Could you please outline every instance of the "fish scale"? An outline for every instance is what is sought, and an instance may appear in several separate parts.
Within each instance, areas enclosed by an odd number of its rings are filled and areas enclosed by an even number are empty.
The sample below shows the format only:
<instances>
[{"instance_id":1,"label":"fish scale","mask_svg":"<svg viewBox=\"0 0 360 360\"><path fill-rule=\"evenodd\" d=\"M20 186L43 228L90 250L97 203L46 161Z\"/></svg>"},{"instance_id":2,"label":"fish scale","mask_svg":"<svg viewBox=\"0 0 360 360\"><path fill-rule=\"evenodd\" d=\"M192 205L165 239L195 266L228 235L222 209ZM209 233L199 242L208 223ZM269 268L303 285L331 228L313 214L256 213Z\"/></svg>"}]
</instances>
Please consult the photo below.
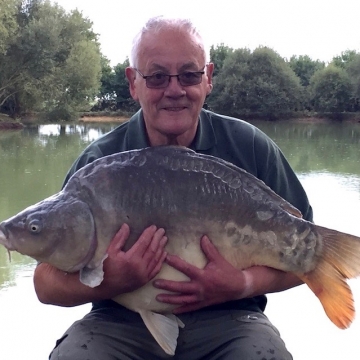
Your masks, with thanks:
<instances>
[{"instance_id":1,"label":"fish scale","mask_svg":"<svg viewBox=\"0 0 360 360\"><path fill-rule=\"evenodd\" d=\"M206 233L225 259L240 270L253 265L262 265L292 273L305 282L320 300L329 318L340 328L348 328L354 317L354 308L352 294L346 280L360 275L360 238L319 226L302 219L300 212L254 176L226 161L207 155L203 155L182 147L164 146L129 151L110 155L96 160L76 172L60 192L28 208L0 223L0 242L9 250L14 250L43 262L47 262L63 271L80 271L80 280L89 286L98 286L103 278L102 266L109 243L124 222L129 224L131 231L124 249L129 249L147 226L154 224L165 229L168 240L166 247L167 252L181 257L188 262L200 268L204 267L207 261L200 247L200 238ZM161 291L150 282L135 291L117 296L114 300L140 314L145 324L163 350L172 356L175 352L180 322L172 313L174 306L156 301L156 297ZM157 277L177 281L188 280L185 275L164 263Z\"/></svg>"}]
</instances>

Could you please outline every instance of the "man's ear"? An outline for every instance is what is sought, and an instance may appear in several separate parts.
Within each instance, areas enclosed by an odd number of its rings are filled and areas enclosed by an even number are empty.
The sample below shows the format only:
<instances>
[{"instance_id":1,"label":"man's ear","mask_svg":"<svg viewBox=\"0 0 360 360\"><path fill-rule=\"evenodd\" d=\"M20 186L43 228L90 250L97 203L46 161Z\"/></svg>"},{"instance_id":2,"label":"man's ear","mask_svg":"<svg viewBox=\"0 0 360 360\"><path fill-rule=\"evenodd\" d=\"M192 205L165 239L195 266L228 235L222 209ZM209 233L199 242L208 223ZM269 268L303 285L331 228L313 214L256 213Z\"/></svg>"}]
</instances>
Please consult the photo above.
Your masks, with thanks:
<instances>
[{"instance_id":1,"label":"man's ear","mask_svg":"<svg viewBox=\"0 0 360 360\"><path fill-rule=\"evenodd\" d=\"M135 101L138 101L138 98L136 90L135 81L136 74L135 70L131 67L127 67L125 70L125 74L127 79L129 83L129 87L130 93L132 97Z\"/></svg>"},{"instance_id":2,"label":"man's ear","mask_svg":"<svg viewBox=\"0 0 360 360\"><path fill-rule=\"evenodd\" d=\"M213 88L213 84L212 82L213 78L214 64L212 63L208 63L206 66L207 85L207 94L208 96L211 92Z\"/></svg>"}]
</instances>

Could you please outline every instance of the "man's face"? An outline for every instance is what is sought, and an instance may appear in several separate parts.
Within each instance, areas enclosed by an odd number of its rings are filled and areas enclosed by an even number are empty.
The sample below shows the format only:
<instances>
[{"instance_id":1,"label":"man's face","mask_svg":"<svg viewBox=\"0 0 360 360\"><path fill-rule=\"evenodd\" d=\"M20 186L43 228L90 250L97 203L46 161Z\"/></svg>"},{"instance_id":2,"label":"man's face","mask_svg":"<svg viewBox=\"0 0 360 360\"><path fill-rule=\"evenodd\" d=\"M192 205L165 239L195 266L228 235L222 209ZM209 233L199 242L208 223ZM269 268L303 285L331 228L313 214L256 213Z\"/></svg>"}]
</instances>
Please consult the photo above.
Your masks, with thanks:
<instances>
[{"instance_id":1,"label":"man's face","mask_svg":"<svg viewBox=\"0 0 360 360\"><path fill-rule=\"evenodd\" d=\"M142 107L147 130L151 145L158 145L164 143L164 139L176 138L181 141L183 145L189 145L195 135L198 122L198 117L206 96L212 91L212 80L213 64L206 65L203 51L199 45L197 39L183 32L171 30L164 30L157 34L148 34L144 36L139 46L137 69L144 75L152 75L158 72L166 74L178 74L189 71L205 71L200 84L189 86L182 86L176 77L172 77L167 88L155 89L148 88L144 79L132 69L128 68L126 74L130 83L130 92L134 99L139 102Z\"/></svg>"}]
</instances>

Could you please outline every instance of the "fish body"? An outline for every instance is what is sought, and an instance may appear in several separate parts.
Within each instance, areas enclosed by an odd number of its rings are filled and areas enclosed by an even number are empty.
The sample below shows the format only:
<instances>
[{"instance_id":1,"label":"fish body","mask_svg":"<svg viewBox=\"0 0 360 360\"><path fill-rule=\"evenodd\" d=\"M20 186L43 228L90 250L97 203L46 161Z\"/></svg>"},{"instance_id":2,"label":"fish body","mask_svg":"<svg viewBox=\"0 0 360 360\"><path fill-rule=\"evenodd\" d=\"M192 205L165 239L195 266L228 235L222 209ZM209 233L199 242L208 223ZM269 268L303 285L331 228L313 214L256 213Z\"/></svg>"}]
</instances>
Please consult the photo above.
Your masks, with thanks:
<instances>
[{"instance_id":1,"label":"fish body","mask_svg":"<svg viewBox=\"0 0 360 360\"><path fill-rule=\"evenodd\" d=\"M299 211L275 193L260 180L236 166L215 157L198 154L186 148L163 146L123 152L101 158L77 171L60 192L26 209L0 224L0 242L9 250L14 250L68 272L80 271L80 280L93 288L102 282L102 265L109 243L124 222L130 226L131 232L125 248L131 247L145 228L153 224L166 230L167 241L166 252L178 256L201 269L207 264L200 246L200 239L205 233L224 257L236 268L243 269L255 265L264 265L294 274L304 281L319 298L329 318L340 328L347 328L355 315L351 291L345 280L360 275L360 238L318 226L303 219ZM174 306L156 301L156 295L163 291L153 287L150 282L135 291L117 296L114 300L132 310L140 313L146 325L157 341L167 353L174 354L180 321L171 314ZM165 263L156 277L174 280L186 280L186 276Z\"/></svg>"}]
</instances>

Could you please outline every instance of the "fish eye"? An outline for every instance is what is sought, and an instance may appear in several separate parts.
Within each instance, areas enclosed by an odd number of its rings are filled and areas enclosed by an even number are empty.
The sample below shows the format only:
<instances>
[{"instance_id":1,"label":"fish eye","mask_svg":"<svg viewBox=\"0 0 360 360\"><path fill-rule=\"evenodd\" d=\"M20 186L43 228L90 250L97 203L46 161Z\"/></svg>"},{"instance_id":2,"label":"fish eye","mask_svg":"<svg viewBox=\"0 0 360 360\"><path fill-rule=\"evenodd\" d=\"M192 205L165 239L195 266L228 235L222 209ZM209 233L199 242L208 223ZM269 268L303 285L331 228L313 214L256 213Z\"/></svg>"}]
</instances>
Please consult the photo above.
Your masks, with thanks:
<instances>
[{"instance_id":1,"label":"fish eye","mask_svg":"<svg viewBox=\"0 0 360 360\"><path fill-rule=\"evenodd\" d=\"M38 234L42 229L42 228L41 224L39 220L33 220L28 223L28 230L33 234Z\"/></svg>"}]
</instances>

